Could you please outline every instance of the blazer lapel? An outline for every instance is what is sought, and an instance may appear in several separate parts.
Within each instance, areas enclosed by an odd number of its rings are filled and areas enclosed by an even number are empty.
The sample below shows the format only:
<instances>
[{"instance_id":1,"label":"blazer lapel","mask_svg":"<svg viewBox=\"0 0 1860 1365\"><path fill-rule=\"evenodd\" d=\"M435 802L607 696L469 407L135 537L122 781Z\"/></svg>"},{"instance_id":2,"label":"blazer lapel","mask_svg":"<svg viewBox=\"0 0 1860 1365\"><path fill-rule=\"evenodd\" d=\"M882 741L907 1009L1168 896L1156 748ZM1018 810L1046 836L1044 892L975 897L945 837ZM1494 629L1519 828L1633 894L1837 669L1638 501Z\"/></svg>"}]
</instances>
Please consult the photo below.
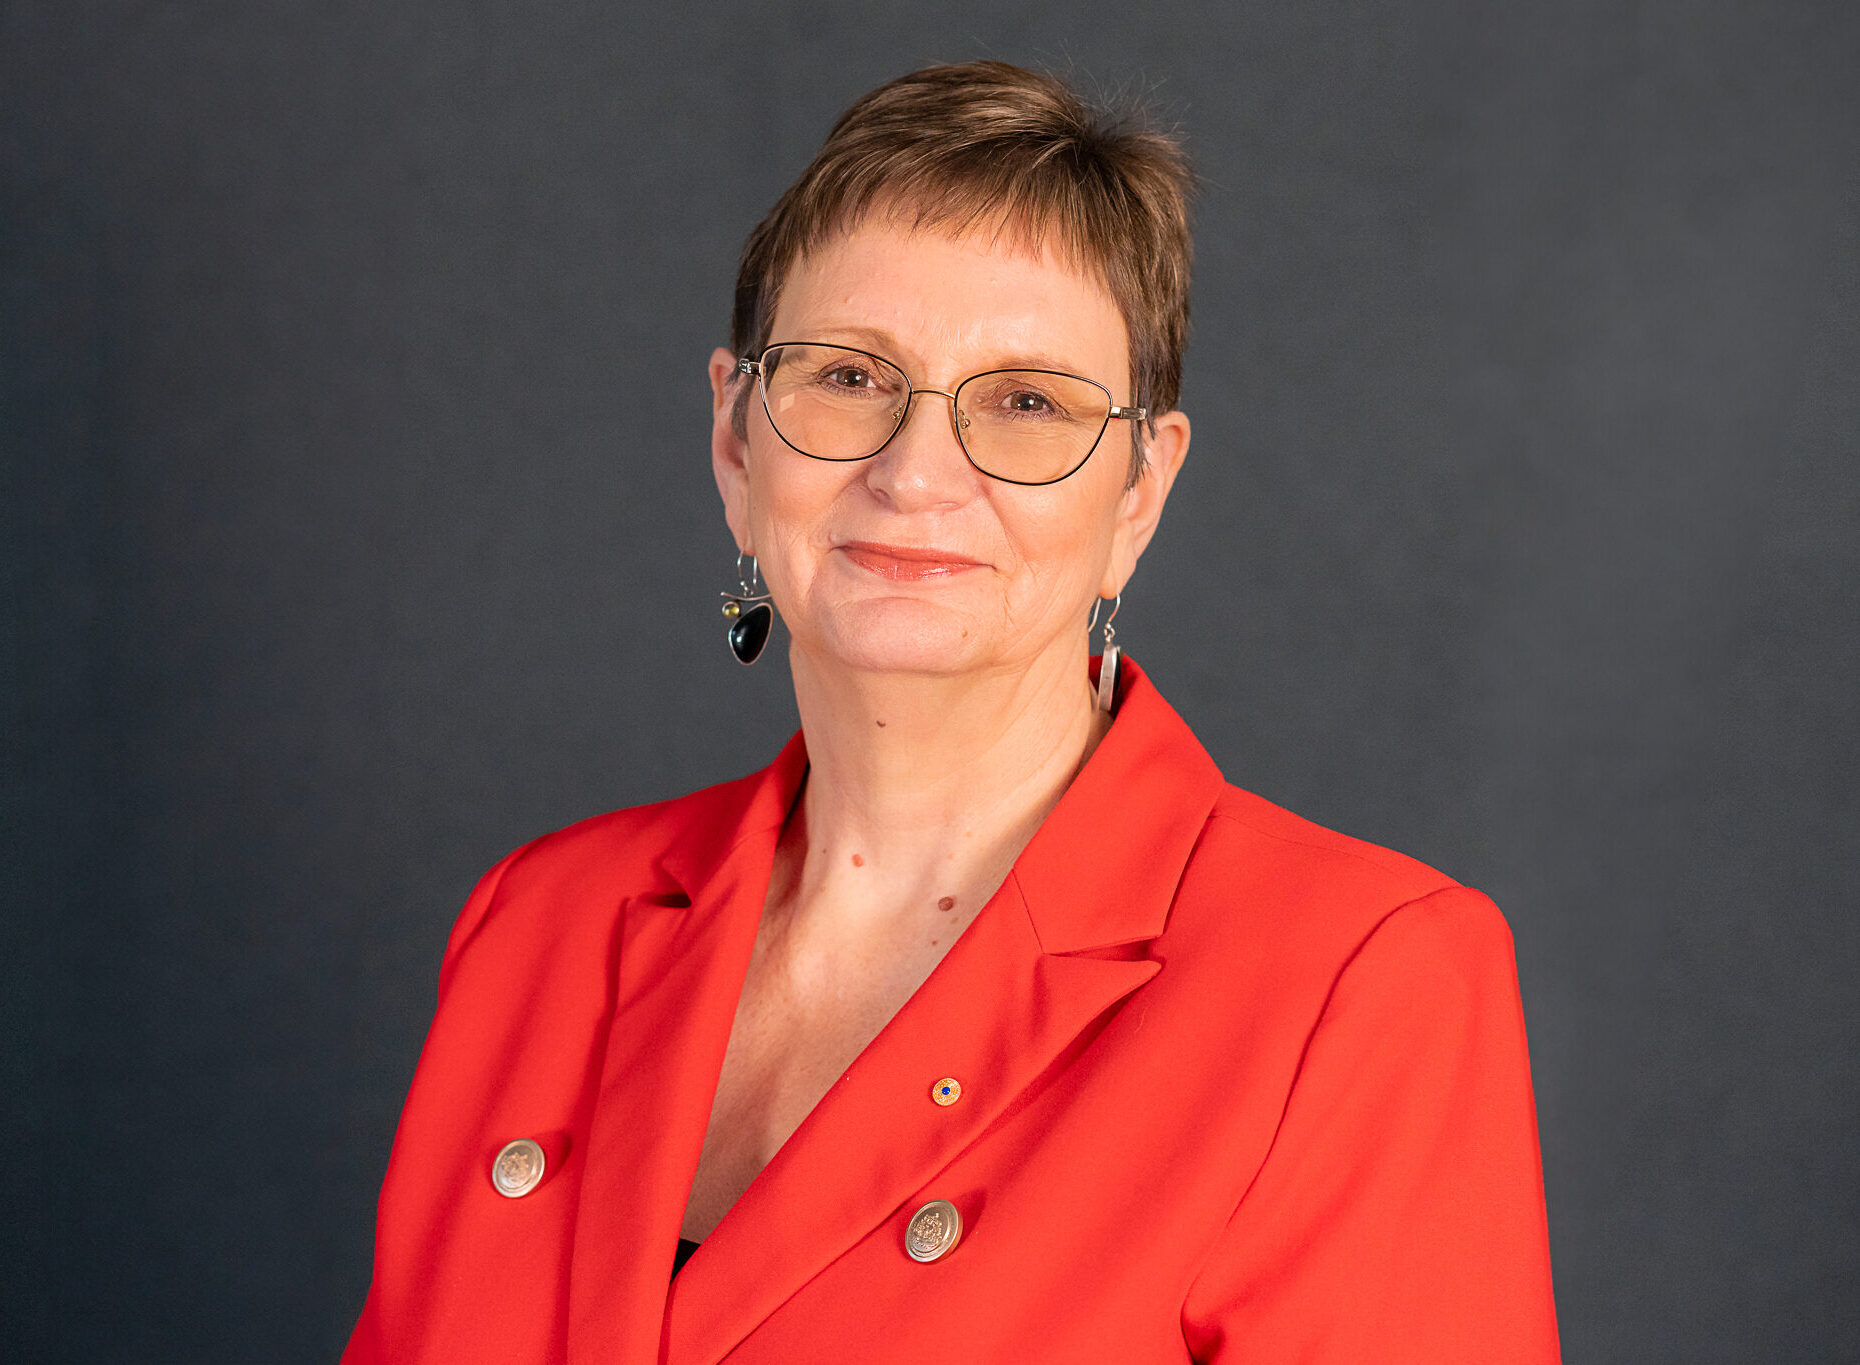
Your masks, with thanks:
<instances>
[{"instance_id":1,"label":"blazer lapel","mask_svg":"<svg viewBox=\"0 0 1860 1365\"><path fill-rule=\"evenodd\" d=\"M666 1310L666 1359L681 1365L709 1365L723 1357L817 1273L914 1199L1015 1101L1092 1022L1155 975L1161 965L1128 948L1115 958L1078 955L1144 941L1161 933L1179 878L1224 780L1211 760L1136 668L1130 666L1116 725L1024 852L1005 883L914 996L861 1054L734 1206L679 1275ZM960 1102L943 1108L931 1100L932 1086L950 1076L963 1086ZM695 1137L681 1132L694 1161L704 1119L698 1117ZM707 1051L704 1071L713 1089L717 1068ZM680 1166L679 1201L688 1190L691 1174ZM723 1043L705 1035L720 1064ZM720 1022L727 1034L735 997Z\"/></svg>"},{"instance_id":2,"label":"blazer lapel","mask_svg":"<svg viewBox=\"0 0 1860 1365\"><path fill-rule=\"evenodd\" d=\"M669 1359L682 1365L718 1361L819 1271L887 1219L977 1137L1092 1020L1159 970L1154 962L1056 958L1042 954L1018 888L1011 879L977 917L933 974L850 1067L730 1211L677 1278L669 1307ZM932 1102L932 1086L946 1075L962 1082L961 1100L946 1108Z\"/></svg>"},{"instance_id":3,"label":"blazer lapel","mask_svg":"<svg viewBox=\"0 0 1860 1365\"><path fill-rule=\"evenodd\" d=\"M672 887L624 902L614 1004L577 1213L569 1284L568 1360L586 1365L658 1361L673 1256L767 889L777 833L806 769L805 752L797 736L767 770L708 794L661 860Z\"/></svg>"}]
</instances>

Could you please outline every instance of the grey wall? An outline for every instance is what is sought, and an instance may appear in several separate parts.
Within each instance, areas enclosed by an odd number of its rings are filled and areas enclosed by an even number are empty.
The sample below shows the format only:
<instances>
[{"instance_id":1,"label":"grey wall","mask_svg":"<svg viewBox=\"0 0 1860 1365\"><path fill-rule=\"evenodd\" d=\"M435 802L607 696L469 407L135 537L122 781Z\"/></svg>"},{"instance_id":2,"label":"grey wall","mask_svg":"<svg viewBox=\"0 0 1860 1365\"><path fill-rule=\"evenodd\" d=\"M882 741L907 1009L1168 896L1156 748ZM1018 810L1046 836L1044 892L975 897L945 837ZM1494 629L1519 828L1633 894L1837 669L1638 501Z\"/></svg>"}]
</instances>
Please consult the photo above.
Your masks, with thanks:
<instances>
[{"instance_id":1,"label":"grey wall","mask_svg":"<svg viewBox=\"0 0 1860 1365\"><path fill-rule=\"evenodd\" d=\"M1147 92L1188 134L1207 182L1186 398L1198 435L1162 536L1123 606L1119 632L1236 781L1323 822L1410 851L1493 893L1513 923L1532 1039L1561 1316L1570 1361L1829 1361L1860 1356L1860 1180L1856 1179L1855 615L1860 10L1848 3L1269 4L852 6L825 0L733 6L92 3L0 10L0 502L4 502L6 910L0 920L8 1127L4 1338L22 1361L326 1361L339 1349L367 1282L373 1197L427 1016L444 931L475 875L508 847L572 818L719 780L765 761L794 721L781 667L736 668L714 611L731 559L706 466L706 352L723 336L735 249L851 97L920 61L995 54Z\"/></svg>"}]
</instances>

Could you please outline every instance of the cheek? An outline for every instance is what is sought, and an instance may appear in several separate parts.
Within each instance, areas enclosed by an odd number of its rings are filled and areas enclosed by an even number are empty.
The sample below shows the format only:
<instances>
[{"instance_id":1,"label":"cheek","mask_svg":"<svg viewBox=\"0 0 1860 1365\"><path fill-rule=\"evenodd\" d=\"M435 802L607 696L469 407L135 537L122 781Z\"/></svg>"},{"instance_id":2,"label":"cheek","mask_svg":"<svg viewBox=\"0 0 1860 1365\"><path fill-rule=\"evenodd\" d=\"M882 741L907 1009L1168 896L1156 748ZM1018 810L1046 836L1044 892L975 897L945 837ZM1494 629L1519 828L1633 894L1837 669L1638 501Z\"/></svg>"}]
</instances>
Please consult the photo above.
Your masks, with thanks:
<instances>
[{"instance_id":1,"label":"cheek","mask_svg":"<svg viewBox=\"0 0 1860 1365\"><path fill-rule=\"evenodd\" d=\"M834 509L845 496L860 466L854 463L839 464L797 457L785 449L771 450L758 444L752 448L749 476L749 522L752 541L768 568L789 583L804 580L825 548L826 534Z\"/></svg>"},{"instance_id":2,"label":"cheek","mask_svg":"<svg viewBox=\"0 0 1860 1365\"><path fill-rule=\"evenodd\" d=\"M1021 563L1021 575L1027 590L1069 608L1094 596L1109 559L1115 527L1115 497L1109 490L1087 485L1061 493L1058 486L1045 490L1021 490L1026 495L999 509L1003 528Z\"/></svg>"},{"instance_id":3,"label":"cheek","mask_svg":"<svg viewBox=\"0 0 1860 1365\"><path fill-rule=\"evenodd\" d=\"M1024 547L1028 557L1012 579L1000 604L1001 623L1020 648L1043 649L1059 639L1083 638L1084 626L1103 575L1103 550L1094 538L1089 542L1045 537Z\"/></svg>"}]
</instances>

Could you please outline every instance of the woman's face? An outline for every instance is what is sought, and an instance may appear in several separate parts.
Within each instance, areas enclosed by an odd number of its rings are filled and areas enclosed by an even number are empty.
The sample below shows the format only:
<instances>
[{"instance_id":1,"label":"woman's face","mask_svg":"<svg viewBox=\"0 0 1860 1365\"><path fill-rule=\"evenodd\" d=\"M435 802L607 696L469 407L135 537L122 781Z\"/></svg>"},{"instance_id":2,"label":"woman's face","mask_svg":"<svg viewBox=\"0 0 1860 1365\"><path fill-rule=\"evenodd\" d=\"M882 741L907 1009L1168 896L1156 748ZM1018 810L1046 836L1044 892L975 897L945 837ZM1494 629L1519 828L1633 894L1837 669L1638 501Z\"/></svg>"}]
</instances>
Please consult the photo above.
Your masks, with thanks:
<instances>
[{"instance_id":1,"label":"woman's face","mask_svg":"<svg viewBox=\"0 0 1860 1365\"><path fill-rule=\"evenodd\" d=\"M1024 673L1056 650L1082 657L1091 603L1120 592L1152 532L1188 441L1187 421L1179 412L1160 416L1147 473L1128 490L1129 423L1113 419L1084 467L1057 483L1026 487L987 477L969 463L953 431L948 399L920 395L891 443L866 461L828 462L798 454L777 436L758 398L749 403L746 441L732 430L734 356L721 348L712 358L714 463L729 523L740 548L753 553L795 644L817 664L888 673ZM1132 403L1127 333L1120 311L1102 281L1006 235L914 229L876 213L795 263L773 319L772 340L842 343L893 361L918 389L952 390L969 375L1002 368L1055 369L1098 381L1119 405Z\"/></svg>"}]
</instances>

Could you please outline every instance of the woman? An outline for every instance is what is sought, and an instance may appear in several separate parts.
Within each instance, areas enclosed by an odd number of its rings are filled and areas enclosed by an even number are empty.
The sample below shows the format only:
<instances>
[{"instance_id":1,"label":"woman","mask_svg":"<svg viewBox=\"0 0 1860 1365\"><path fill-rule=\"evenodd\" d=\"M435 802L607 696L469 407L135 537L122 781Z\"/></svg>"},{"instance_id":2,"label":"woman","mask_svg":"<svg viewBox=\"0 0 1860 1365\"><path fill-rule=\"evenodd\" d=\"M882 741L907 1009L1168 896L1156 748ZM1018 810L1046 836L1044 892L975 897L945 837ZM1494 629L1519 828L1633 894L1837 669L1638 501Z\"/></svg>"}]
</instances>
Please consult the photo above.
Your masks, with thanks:
<instances>
[{"instance_id":1,"label":"woman","mask_svg":"<svg viewBox=\"0 0 1860 1365\"><path fill-rule=\"evenodd\" d=\"M1508 932L1489 901L1423 865L1316 827L1230 785L1135 664L1088 657L1094 604L1116 603L1157 525L1190 439L1176 402L1187 315L1186 170L1168 138L1105 126L1061 84L995 62L918 71L861 99L748 243L739 278L732 347L711 357L713 466L746 577L724 606L739 659L759 654L772 606L786 620L801 731L768 768L739 782L575 825L510 855L475 890L448 945L434 1024L405 1110L380 1204L375 1278L348 1361L884 1361L940 1352L964 1361L1545 1361L1557 1355L1532 1101Z\"/></svg>"}]
</instances>

